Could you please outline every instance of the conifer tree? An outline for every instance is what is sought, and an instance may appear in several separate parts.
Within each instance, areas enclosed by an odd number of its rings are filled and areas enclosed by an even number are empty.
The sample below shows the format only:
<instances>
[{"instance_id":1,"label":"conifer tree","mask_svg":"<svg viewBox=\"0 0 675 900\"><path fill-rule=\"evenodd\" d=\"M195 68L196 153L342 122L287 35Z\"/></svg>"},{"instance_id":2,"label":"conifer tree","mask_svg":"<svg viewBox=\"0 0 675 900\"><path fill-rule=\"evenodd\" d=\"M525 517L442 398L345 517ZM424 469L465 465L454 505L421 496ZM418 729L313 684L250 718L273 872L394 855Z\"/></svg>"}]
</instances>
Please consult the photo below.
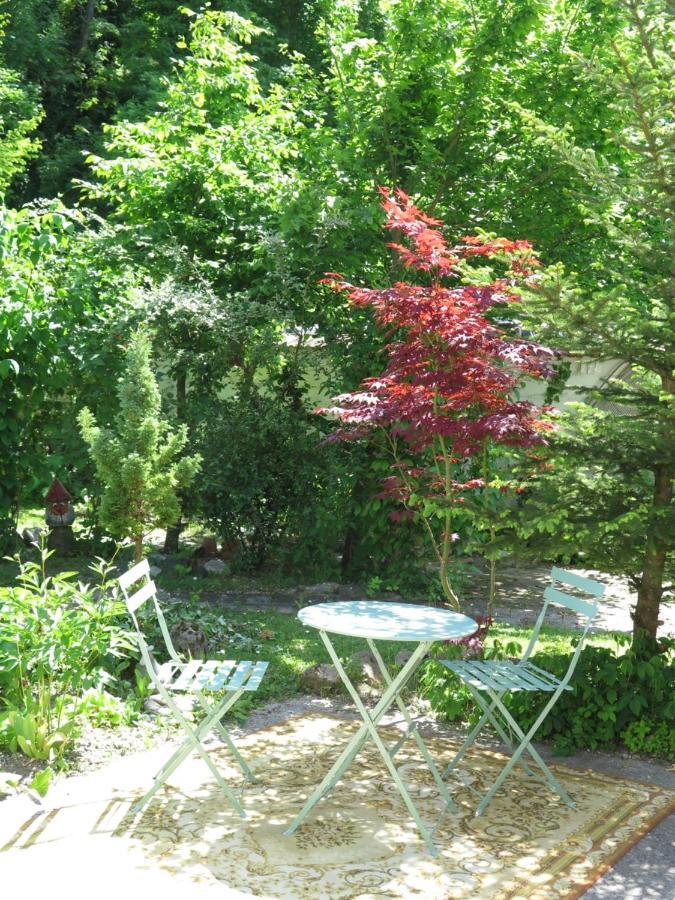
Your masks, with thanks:
<instances>
[{"instance_id":1,"label":"conifer tree","mask_svg":"<svg viewBox=\"0 0 675 900\"><path fill-rule=\"evenodd\" d=\"M88 446L103 488L100 516L101 523L115 536L132 538L135 548L135 562L142 560L144 537L151 528L171 526L177 519L180 513L177 490L188 486L198 470L200 462L199 456L180 456L188 439L185 425L172 432L161 418L161 400L157 383L150 366L150 342L146 334L140 331L133 335L126 351L126 367L117 389L119 406L114 429L98 427L90 410L86 408L81 411L79 418L81 433Z\"/></svg>"},{"instance_id":2,"label":"conifer tree","mask_svg":"<svg viewBox=\"0 0 675 900\"><path fill-rule=\"evenodd\" d=\"M605 239L607 248L589 272L553 272L553 278L544 282L529 303L537 333L556 347L585 358L624 361L626 374L588 393L596 408L580 405L560 422L560 439L552 444L556 464L539 477L541 517L526 511L530 529L550 531L553 506L564 514L552 533L566 534L589 563L628 577L637 591L633 638L653 646L659 623L659 607L673 569L675 518L673 483L675 472L675 306L673 302L675 192L673 186L673 88L675 73L669 35L672 23L667 0L620 0L626 26L613 42L607 59L578 59L580 66L603 88L623 127L611 136L614 161L576 143L572 132L554 128L521 109L534 134L583 178L587 189L578 197L580 211Z\"/></svg>"}]
</instances>

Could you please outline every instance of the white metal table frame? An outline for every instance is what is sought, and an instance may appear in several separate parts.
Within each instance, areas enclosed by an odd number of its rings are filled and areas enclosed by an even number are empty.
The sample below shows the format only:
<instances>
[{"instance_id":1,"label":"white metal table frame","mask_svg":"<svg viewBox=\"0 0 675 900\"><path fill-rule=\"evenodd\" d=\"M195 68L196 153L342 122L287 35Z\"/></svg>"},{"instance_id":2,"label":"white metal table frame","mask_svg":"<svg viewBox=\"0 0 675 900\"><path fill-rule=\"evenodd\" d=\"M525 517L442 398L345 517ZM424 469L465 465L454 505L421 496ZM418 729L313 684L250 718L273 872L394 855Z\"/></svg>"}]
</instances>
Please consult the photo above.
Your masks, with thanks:
<instances>
[{"instance_id":1,"label":"white metal table frame","mask_svg":"<svg viewBox=\"0 0 675 900\"><path fill-rule=\"evenodd\" d=\"M302 608L297 615L303 624L317 628L335 668L348 691L364 723L352 738L284 834L291 835L321 799L335 787L368 739L372 739L382 757L411 817L415 822L430 853L437 856L433 834L448 810L455 805L441 776L401 696L401 692L419 666L435 641L465 637L474 633L478 626L473 619L447 610L416 605L373 601L339 601ZM445 804L438 821L431 829L424 823L394 762L395 755L410 736L414 737L421 755L431 773ZM342 664L329 637L329 633L365 638L382 676L385 687L383 694L372 710L367 709ZM391 676L375 644L376 640L417 641L418 645L407 662L395 676ZM390 749L378 734L377 725L394 703L399 708L407 726L402 736Z\"/></svg>"}]
</instances>

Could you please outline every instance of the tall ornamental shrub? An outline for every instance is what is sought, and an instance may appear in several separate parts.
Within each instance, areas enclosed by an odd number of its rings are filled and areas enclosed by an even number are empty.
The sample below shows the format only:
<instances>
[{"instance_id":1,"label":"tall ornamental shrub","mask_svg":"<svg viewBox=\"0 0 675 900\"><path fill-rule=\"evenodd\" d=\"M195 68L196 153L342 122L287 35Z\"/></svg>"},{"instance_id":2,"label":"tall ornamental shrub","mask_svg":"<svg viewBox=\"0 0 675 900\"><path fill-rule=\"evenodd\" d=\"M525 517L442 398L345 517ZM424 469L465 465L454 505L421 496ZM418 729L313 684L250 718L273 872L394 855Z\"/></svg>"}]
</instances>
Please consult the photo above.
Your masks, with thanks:
<instances>
[{"instance_id":1,"label":"tall ornamental shrub","mask_svg":"<svg viewBox=\"0 0 675 900\"><path fill-rule=\"evenodd\" d=\"M509 308L519 297L514 290L515 279L526 278L537 263L528 242L465 236L457 247L450 247L436 226L443 224L421 212L401 189L392 194L382 187L383 207L387 215L385 227L402 235L407 243L390 243L403 267L416 271L422 283L399 282L382 289L356 287L334 273L325 279L335 290L345 292L353 305L371 307L376 321L388 337L386 366L381 375L365 379L358 390L335 397L332 406L317 410L338 418L344 425L333 434L333 439L359 439L382 433L390 453L391 467L383 493L400 501L404 509L391 515L416 518L425 528L438 563L443 596L455 609L461 605L448 577L452 545L456 538L456 514L468 491L485 488L484 479L468 477L468 460L483 456L488 445L528 447L542 441L545 426L535 405L515 399L515 392L524 376L547 377L552 352L518 335L516 328L508 326ZM462 268L475 256L509 262L506 276L483 286L460 283ZM444 283L451 278L457 283L451 287Z\"/></svg>"},{"instance_id":2,"label":"tall ornamental shrub","mask_svg":"<svg viewBox=\"0 0 675 900\"><path fill-rule=\"evenodd\" d=\"M130 537L134 542L136 563L142 559L144 535L154 527L167 528L177 521L180 512L177 490L189 486L201 464L198 456L180 456L187 441L187 428L183 425L171 432L161 417L161 400L157 383L150 366L150 344L147 335L140 331L134 334L126 351L125 371L118 385L119 408L113 429L98 427L90 410L86 408L81 411L79 418L81 433L90 450L103 490L100 512L101 524L117 537Z\"/></svg>"}]
</instances>

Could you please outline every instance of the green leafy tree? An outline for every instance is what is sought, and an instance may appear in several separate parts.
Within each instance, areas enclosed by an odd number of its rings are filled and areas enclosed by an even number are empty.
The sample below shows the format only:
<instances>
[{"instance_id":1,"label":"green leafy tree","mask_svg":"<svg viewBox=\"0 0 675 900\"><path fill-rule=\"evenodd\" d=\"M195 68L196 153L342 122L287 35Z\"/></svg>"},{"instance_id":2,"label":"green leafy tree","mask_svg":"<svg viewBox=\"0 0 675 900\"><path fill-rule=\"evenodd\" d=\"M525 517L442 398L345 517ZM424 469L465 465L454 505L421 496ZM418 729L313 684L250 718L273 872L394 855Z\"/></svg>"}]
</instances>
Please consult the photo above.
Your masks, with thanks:
<instances>
[{"instance_id":1,"label":"green leafy tree","mask_svg":"<svg viewBox=\"0 0 675 900\"><path fill-rule=\"evenodd\" d=\"M11 70L0 66L0 198L4 197L7 190L18 174L22 172L28 160L37 155L40 145L34 133L42 117L42 111L33 88L22 83L20 77Z\"/></svg>"},{"instance_id":2,"label":"green leafy tree","mask_svg":"<svg viewBox=\"0 0 675 900\"><path fill-rule=\"evenodd\" d=\"M119 408L114 429L98 427L90 410L84 408L78 417L82 434L89 447L98 475L104 487L100 513L101 523L117 536L133 538L136 562L142 560L144 535L153 527L168 527L177 520L180 512L177 494L178 489L189 485L199 468L200 460L197 456L180 456L188 438L185 425L171 433L161 418L161 400L156 381L150 366L150 343L147 335L139 331L133 336L125 353L126 367L118 387Z\"/></svg>"},{"instance_id":3,"label":"green leafy tree","mask_svg":"<svg viewBox=\"0 0 675 900\"><path fill-rule=\"evenodd\" d=\"M588 271L553 269L529 303L535 325L546 340L572 353L594 359L624 361L627 373L591 393L590 399L604 412L581 407L561 421L560 438L552 451L568 465L539 476L548 504L555 504L568 535L578 525L578 549L590 560L631 577L637 590L633 636L655 639L675 534L675 511L673 507L675 396L675 308L673 302L673 225L675 209L672 156L673 58L669 43L670 5L662 0L640 3L624 0L619 4L624 26L611 43L611 53L596 62L578 56L577 65L605 91L619 125L610 133L611 157L579 145L572 128L561 130L523 110L522 115L538 142L557 153L561 163L582 177L584 186L576 198L582 216L603 236L606 250L595 257ZM538 530L546 532L550 526L540 516Z\"/></svg>"},{"instance_id":4,"label":"green leafy tree","mask_svg":"<svg viewBox=\"0 0 675 900\"><path fill-rule=\"evenodd\" d=\"M119 353L115 351L117 322L123 315L135 276L127 261L106 247L107 235L80 210L70 210L57 201L16 209L0 208L0 434L0 546L3 552L12 551L13 535L20 509L41 500L54 475L66 480L75 497L82 497L92 473L73 421L82 403L95 404L99 414L109 415L110 393L102 386L119 371Z\"/></svg>"}]
</instances>

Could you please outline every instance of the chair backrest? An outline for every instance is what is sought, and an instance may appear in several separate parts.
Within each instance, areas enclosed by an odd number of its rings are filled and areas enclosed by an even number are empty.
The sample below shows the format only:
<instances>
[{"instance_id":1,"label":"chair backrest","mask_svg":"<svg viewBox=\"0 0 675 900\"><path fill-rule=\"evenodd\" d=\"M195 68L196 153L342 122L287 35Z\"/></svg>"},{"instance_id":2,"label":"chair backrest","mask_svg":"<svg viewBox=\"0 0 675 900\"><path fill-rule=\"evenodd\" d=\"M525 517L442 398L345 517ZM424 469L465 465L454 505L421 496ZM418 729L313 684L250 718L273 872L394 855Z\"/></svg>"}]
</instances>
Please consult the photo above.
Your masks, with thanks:
<instances>
[{"instance_id":1,"label":"chair backrest","mask_svg":"<svg viewBox=\"0 0 675 900\"><path fill-rule=\"evenodd\" d=\"M150 576L149 564L147 560L142 560L120 576L118 581L137 634L142 654L147 667L148 663L147 656L152 663L152 668L156 666L153 656L143 636L136 614L139 608L148 600L152 600L155 612L166 647L170 657L177 662L181 661L173 645L167 624L158 600L156 586ZM143 585L133 591L129 590L143 580Z\"/></svg>"},{"instance_id":2,"label":"chair backrest","mask_svg":"<svg viewBox=\"0 0 675 900\"><path fill-rule=\"evenodd\" d=\"M545 588L543 605L524 656L524 660L528 659L536 644L541 627L547 614L549 605L563 606L581 615L583 623L583 630L572 661L571 670L573 669L588 631L598 612L598 600L604 595L605 589L604 585L593 580L553 566L550 573L551 579L551 584ZM570 594L560 589L557 585L561 585L582 591L591 596L591 599Z\"/></svg>"},{"instance_id":3,"label":"chair backrest","mask_svg":"<svg viewBox=\"0 0 675 900\"><path fill-rule=\"evenodd\" d=\"M122 591L128 610L135 617L135 613L146 600L156 596L156 587L150 576L149 562L145 558L119 577L118 582ZM130 593L128 589L145 579L145 584L138 589Z\"/></svg>"},{"instance_id":4,"label":"chair backrest","mask_svg":"<svg viewBox=\"0 0 675 900\"><path fill-rule=\"evenodd\" d=\"M550 603L564 606L580 614L589 625L598 613L598 599L604 595L605 589L604 585L593 580L553 566L551 570L551 578L552 584L545 589L544 600ZM568 593L555 587L556 582L590 594L593 599L589 600Z\"/></svg>"}]
</instances>

